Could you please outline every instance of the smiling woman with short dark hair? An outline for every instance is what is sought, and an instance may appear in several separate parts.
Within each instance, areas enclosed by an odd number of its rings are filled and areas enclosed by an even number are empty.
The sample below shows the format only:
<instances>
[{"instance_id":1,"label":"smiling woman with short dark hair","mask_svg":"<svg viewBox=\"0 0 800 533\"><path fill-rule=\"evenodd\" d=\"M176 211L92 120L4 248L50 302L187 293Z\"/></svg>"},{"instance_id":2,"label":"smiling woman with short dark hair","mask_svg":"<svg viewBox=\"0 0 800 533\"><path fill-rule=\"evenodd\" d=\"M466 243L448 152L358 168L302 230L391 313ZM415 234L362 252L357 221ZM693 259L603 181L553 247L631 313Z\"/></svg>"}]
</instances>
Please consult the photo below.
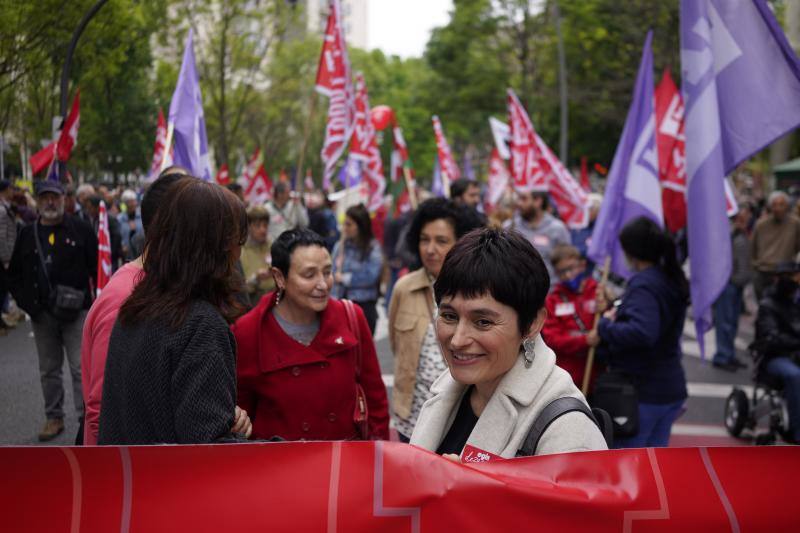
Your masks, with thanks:
<instances>
[{"instance_id":1,"label":"smiling woman with short dark hair","mask_svg":"<svg viewBox=\"0 0 800 533\"><path fill-rule=\"evenodd\" d=\"M546 267L540 255L526 239L514 231L483 229L466 234L448 253L434 287L436 302L439 308L436 324L437 338L448 367L432 387L433 397L424 405L410 443L447 455L461 455L467 445L484 452L507 458L523 455L556 453L606 448L605 440L594 421L585 413L588 409L582 396L567 373L555 365L555 355L544 343L539 334L546 316L544 302L551 283ZM533 450L524 449L524 444L535 422L550 403L564 397L578 400L580 407L557 418L542 432Z\"/></svg>"}]
</instances>

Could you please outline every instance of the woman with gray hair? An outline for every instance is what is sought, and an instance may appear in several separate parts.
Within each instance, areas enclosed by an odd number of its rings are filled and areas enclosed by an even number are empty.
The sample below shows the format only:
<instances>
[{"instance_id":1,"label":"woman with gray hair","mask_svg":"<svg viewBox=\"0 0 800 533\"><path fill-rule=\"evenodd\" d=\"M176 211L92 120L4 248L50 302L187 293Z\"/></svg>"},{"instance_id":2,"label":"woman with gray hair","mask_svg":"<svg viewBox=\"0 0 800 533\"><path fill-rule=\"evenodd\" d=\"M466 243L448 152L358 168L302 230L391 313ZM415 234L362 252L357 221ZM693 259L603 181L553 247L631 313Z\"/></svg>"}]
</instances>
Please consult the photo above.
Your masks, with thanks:
<instances>
[{"instance_id":1,"label":"woman with gray hair","mask_svg":"<svg viewBox=\"0 0 800 533\"><path fill-rule=\"evenodd\" d=\"M437 338L448 368L432 386L433 397L424 404L410 443L456 459L471 461L476 455L508 457L607 449L606 441L584 399L567 372L556 366L554 353L539 336L547 313L543 305L550 286L549 276L542 257L526 239L514 231L483 229L469 232L448 253L434 286L435 298L439 311L435 322Z\"/></svg>"}]
</instances>

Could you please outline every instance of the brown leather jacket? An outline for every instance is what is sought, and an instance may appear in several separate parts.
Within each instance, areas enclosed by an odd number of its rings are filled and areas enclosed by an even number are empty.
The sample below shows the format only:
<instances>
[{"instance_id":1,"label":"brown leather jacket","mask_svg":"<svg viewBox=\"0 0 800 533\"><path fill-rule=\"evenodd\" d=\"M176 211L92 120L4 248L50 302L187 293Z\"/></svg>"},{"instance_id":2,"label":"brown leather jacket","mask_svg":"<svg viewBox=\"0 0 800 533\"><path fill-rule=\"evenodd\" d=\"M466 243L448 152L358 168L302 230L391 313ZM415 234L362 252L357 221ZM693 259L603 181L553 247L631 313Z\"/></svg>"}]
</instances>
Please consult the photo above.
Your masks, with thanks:
<instances>
[{"instance_id":1,"label":"brown leather jacket","mask_svg":"<svg viewBox=\"0 0 800 533\"><path fill-rule=\"evenodd\" d=\"M394 411L399 417L407 419L410 415L422 342L431 319L432 308L426 302L426 298L433 299L429 278L423 267L399 279L394 288L389 310L389 342L395 358L394 381L391 404Z\"/></svg>"}]
</instances>

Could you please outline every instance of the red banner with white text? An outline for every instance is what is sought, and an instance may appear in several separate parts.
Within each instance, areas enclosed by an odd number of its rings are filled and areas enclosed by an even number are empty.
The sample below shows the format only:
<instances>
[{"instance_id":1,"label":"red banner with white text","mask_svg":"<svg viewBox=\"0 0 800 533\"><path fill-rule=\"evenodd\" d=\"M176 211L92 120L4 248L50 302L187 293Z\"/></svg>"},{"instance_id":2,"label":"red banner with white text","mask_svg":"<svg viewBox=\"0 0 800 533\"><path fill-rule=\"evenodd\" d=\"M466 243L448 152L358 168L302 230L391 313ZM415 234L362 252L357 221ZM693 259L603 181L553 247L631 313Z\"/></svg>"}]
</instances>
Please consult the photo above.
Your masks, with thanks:
<instances>
[{"instance_id":1,"label":"red banner with white text","mask_svg":"<svg viewBox=\"0 0 800 533\"><path fill-rule=\"evenodd\" d=\"M0 448L0 523L6 531L90 532L227 531L343 531L422 532L455 531L584 531L601 532L734 531L792 531L798 528L794 483L800 473L800 449L793 447L688 448L640 449L564 454L462 465L405 444L385 442L310 442L199 446L89 447L42 447Z\"/></svg>"}]
</instances>

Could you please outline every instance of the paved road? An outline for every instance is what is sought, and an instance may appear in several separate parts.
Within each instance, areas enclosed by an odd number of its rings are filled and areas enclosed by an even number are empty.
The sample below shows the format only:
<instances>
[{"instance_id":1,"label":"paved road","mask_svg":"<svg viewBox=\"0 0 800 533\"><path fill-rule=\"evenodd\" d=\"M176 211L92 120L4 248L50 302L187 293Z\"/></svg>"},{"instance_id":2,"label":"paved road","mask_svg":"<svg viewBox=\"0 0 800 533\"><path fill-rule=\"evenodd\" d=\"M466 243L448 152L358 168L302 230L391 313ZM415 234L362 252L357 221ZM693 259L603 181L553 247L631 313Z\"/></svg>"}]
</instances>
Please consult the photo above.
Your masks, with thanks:
<instances>
[{"instance_id":1,"label":"paved road","mask_svg":"<svg viewBox=\"0 0 800 533\"><path fill-rule=\"evenodd\" d=\"M29 323L23 323L0 340L0 445L39 445L35 437L44 422L43 403L38 376L38 368L34 343ZM690 396L686 412L675 425L671 444L682 446L705 445L739 445L748 443L728 437L723 425L724 402L733 385L749 385L751 372L743 371L733 374L716 369L700 359L699 347L694 337L693 326L687 322L683 338L684 366L689 383ZM393 365L387 339L385 317L381 316L376 333L376 345L385 382L390 387L393 382ZM77 430L77 420L74 413L70 387L66 385L66 432L49 444L65 445L73 442ZM753 315L742 316L740 338L736 340L740 358L746 360L747 354L744 350L753 335ZM714 354L714 334L706 334L707 353ZM65 380L70 380L66 366L64 372Z\"/></svg>"}]
</instances>

